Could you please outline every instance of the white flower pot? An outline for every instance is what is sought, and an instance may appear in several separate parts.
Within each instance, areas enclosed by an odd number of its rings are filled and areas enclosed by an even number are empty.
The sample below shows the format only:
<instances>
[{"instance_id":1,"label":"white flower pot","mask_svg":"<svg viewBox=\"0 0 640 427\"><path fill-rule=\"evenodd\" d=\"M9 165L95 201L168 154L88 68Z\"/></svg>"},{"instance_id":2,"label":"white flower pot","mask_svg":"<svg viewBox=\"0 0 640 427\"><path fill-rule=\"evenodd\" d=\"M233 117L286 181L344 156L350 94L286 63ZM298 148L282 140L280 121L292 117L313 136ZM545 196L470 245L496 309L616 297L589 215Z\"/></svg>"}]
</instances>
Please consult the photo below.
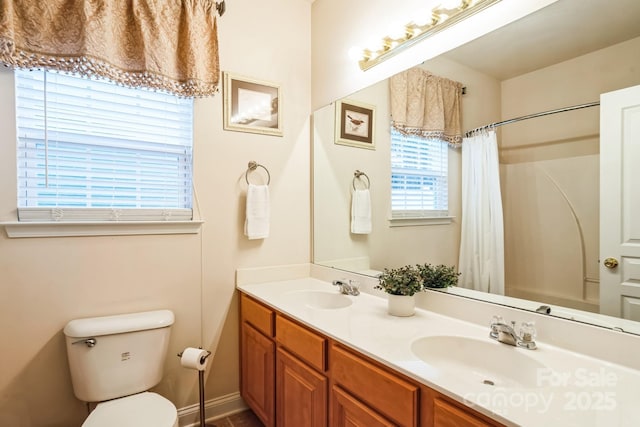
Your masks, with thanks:
<instances>
[{"instance_id":1,"label":"white flower pot","mask_svg":"<svg viewBox=\"0 0 640 427\"><path fill-rule=\"evenodd\" d=\"M388 294L388 313L393 316L406 317L414 315L415 309L415 295L409 296L398 295L394 295Z\"/></svg>"}]
</instances>

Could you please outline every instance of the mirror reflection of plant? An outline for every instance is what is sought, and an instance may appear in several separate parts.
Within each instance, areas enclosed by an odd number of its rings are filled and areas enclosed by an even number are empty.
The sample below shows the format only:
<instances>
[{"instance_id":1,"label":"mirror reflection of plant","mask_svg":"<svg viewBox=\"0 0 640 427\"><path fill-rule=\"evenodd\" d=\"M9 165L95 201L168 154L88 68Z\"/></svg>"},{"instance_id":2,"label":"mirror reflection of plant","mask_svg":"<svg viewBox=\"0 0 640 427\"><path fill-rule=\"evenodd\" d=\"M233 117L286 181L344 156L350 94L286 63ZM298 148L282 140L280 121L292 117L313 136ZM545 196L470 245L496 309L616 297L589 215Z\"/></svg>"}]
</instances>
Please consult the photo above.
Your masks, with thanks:
<instances>
[{"instance_id":1,"label":"mirror reflection of plant","mask_svg":"<svg viewBox=\"0 0 640 427\"><path fill-rule=\"evenodd\" d=\"M418 292L422 291L423 287L421 278L417 269L414 266L408 265L399 268L383 269L382 273L379 277L379 283L375 287L375 289L382 290L391 295L396 295L411 296Z\"/></svg>"},{"instance_id":2,"label":"mirror reflection of plant","mask_svg":"<svg viewBox=\"0 0 640 427\"><path fill-rule=\"evenodd\" d=\"M456 286L458 282L458 278L461 273L456 272L453 266L439 265L435 266L428 264L416 265L422 284L425 288L444 288L454 286Z\"/></svg>"}]
</instances>

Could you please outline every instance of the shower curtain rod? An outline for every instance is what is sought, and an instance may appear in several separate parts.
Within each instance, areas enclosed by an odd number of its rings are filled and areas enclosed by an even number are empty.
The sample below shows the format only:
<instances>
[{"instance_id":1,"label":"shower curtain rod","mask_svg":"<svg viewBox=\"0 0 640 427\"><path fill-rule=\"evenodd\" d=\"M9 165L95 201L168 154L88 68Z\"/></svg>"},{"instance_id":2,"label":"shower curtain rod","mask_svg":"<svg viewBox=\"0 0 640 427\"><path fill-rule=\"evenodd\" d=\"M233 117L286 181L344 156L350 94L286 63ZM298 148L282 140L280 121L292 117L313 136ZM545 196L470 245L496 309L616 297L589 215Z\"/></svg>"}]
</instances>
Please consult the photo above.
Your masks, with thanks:
<instances>
[{"instance_id":1,"label":"shower curtain rod","mask_svg":"<svg viewBox=\"0 0 640 427\"><path fill-rule=\"evenodd\" d=\"M494 123L480 127L474 129L465 133L465 137L469 137L475 132L487 129L493 128L512 123L533 118L544 116L552 114L575 110L585 108L596 106L600 106L600 102L596 101L597 102L592 102L568 107L537 113L510 119Z\"/></svg>"}]
</instances>

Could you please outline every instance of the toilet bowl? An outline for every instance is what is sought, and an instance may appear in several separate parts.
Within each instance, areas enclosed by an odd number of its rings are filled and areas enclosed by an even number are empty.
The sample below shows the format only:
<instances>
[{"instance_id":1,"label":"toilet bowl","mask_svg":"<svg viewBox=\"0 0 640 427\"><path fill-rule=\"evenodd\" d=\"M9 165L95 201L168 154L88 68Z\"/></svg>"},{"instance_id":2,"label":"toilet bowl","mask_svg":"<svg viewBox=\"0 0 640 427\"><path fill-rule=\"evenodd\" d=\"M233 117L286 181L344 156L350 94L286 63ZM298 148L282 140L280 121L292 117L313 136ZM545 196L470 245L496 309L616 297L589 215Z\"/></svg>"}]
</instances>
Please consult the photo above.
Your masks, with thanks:
<instances>
[{"instance_id":1,"label":"toilet bowl","mask_svg":"<svg viewBox=\"0 0 640 427\"><path fill-rule=\"evenodd\" d=\"M177 409L170 401L155 393L151 392L144 392L137 394L100 403L96 407L91 413L82 425L82 427L178 427Z\"/></svg>"}]
</instances>

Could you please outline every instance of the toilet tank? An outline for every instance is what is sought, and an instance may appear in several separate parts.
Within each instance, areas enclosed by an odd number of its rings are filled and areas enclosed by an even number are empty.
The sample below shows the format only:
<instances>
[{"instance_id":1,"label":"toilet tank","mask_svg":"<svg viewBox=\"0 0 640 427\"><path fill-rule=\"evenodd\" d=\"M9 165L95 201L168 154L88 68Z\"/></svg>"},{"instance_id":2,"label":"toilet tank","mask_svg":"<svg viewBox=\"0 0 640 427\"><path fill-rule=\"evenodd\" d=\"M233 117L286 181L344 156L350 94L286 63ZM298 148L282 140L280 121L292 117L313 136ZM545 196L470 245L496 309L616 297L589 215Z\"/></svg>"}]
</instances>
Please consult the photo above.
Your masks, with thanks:
<instances>
[{"instance_id":1,"label":"toilet tank","mask_svg":"<svg viewBox=\"0 0 640 427\"><path fill-rule=\"evenodd\" d=\"M97 402L120 397L148 390L159 383L162 377L164 362L168 347L171 326L174 321L174 313L169 310L152 311L72 320L64 327L68 359L74 392L78 399L87 402Z\"/></svg>"}]
</instances>

